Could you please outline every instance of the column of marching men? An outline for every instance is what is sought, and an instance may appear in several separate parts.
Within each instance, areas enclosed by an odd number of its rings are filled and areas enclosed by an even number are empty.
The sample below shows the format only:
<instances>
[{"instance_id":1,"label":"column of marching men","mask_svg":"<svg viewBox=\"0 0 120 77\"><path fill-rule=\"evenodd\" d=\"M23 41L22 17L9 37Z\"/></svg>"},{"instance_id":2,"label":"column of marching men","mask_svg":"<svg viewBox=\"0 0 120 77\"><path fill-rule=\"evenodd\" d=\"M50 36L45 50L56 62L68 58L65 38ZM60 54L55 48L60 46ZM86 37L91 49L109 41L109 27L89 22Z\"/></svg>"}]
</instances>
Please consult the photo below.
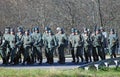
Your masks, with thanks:
<instances>
[{"instance_id":1,"label":"column of marching men","mask_svg":"<svg viewBox=\"0 0 120 77\"><path fill-rule=\"evenodd\" d=\"M109 33L109 35L103 28L99 28L94 31L95 32L90 32L90 30L86 28L85 27L83 32L81 32L77 29L73 28L71 30L71 34L69 35L66 34L63 28L57 27L57 32L55 35L52 31L50 27L45 27L44 32L45 33L40 33L40 31L38 27L34 27L32 30L32 34L31 31L27 29L24 31L23 27L18 27L17 30L17 34L16 31L15 32L14 28L6 27L3 36L0 32L0 54L4 65L5 64L17 64L21 63L24 64L30 64L37 63L41 64L43 59L43 50L45 51L45 55L47 60L46 63L53 64L54 62L54 56L55 50L57 50L58 56L58 63L63 64L65 64L65 48L66 48L71 52L72 60L73 63L86 62L86 63L94 61L105 60L106 58L106 54L110 53L109 54L111 58L115 58L116 56L116 51L119 46L119 43L118 36L114 29L111 29Z\"/></svg>"}]
</instances>

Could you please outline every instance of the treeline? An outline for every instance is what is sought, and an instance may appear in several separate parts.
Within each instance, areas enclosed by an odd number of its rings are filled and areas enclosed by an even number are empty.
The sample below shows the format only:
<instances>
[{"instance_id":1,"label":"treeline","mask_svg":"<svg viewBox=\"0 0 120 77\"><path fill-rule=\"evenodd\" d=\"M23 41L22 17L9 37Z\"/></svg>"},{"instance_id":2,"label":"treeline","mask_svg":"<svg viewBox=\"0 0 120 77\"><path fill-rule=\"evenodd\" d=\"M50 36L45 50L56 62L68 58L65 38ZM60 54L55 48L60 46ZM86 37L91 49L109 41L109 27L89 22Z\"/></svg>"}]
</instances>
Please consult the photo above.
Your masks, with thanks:
<instances>
[{"instance_id":1,"label":"treeline","mask_svg":"<svg viewBox=\"0 0 120 77\"><path fill-rule=\"evenodd\" d=\"M120 1L118 0L0 0L0 30L2 31L5 27L6 26L15 27L23 25L25 28L32 28L32 27L37 25L38 26L42 29L42 31L45 26L50 26L54 31L57 26L63 27L67 32L70 32L70 28L75 27L81 30L85 27L91 28L93 30L95 25L105 27L106 30L110 30L108 29L112 28L116 29L120 34L120 10L119 5L120 7Z\"/></svg>"}]
</instances>

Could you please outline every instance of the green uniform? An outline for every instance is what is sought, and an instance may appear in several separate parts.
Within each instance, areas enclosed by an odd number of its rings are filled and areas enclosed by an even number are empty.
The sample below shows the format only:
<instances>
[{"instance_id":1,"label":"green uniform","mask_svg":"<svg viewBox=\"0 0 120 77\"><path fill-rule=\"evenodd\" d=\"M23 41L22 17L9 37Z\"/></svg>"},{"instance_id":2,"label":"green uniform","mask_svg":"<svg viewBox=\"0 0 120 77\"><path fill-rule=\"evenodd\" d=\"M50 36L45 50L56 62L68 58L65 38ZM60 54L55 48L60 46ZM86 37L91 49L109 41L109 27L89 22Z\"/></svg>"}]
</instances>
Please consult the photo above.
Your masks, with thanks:
<instances>
[{"instance_id":1,"label":"green uniform","mask_svg":"<svg viewBox=\"0 0 120 77\"><path fill-rule=\"evenodd\" d=\"M1 46L2 42L2 35L0 35L0 55L3 61L3 65L4 63L5 59L4 61L5 57L5 53L3 52L6 52L2 49L5 49Z\"/></svg>"},{"instance_id":2,"label":"green uniform","mask_svg":"<svg viewBox=\"0 0 120 77\"><path fill-rule=\"evenodd\" d=\"M35 33L32 34L33 44L33 59L36 59L34 58L35 56L36 55L39 61L39 63L42 63L42 47L43 45L42 34L38 33L33 32Z\"/></svg>"},{"instance_id":3,"label":"green uniform","mask_svg":"<svg viewBox=\"0 0 120 77\"><path fill-rule=\"evenodd\" d=\"M54 60L53 62L53 54L54 50L57 45L55 38L55 36L51 34L52 35L48 35L45 40L46 47L46 51L48 62L49 64L53 64Z\"/></svg>"},{"instance_id":4,"label":"green uniform","mask_svg":"<svg viewBox=\"0 0 120 77\"><path fill-rule=\"evenodd\" d=\"M103 38L102 46L102 50L104 53L104 58L105 60L105 56L107 53L108 41L108 34L103 27L99 28L101 29L101 33Z\"/></svg>"},{"instance_id":5,"label":"green uniform","mask_svg":"<svg viewBox=\"0 0 120 77\"><path fill-rule=\"evenodd\" d=\"M10 49L11 53L10 51L11 58L10 63L15 63L16 53L16 48L17 50L16 45L17 38L16 40L16 35L11 34L9 38Z\"/></svg>"},{"instance_id":6,"label":"green uniform","mask_svg":"<svg viewBox=\"0 0 120 77\"><path fill-rule=\"evenodd\" d=\"M100 33L97 34L92 37L93 43L92 41L93 47L93 52L92 53L94 61L98 61L99 59L99 55L101 59L103 59L102 55L103 57L102 48L102 37Z\"/></svg>"},{"instance_id":7,"label":"green uniform","mask_svg":"<svg viewBox=\"0 0 120 77\"><path fill-rule=\"evenodd\" d=\"M76 54L74 50L74 43L75 45L74 38L75 34L73 32L71 35L70 33L69 40L69 45L72 57L73 61L71 62L75 62L75 54Z\"/></svg>"},{"instance_id":8,"label":"green uniform","mask_svg":"<svg viewBox=\"0 0 120 77\"><path fill-rule=\"evenodd\" d=\"M2 49L3 60L3 64L5 64L9 63L10 53L10 46L9 41L10 43L9 39L10 35L9 33L6 33L3 35L1 47Z\"/></svg>"},{"instance_id":9,"label":"green uniform","mask_svg":"<svg viewBox=\"0 0 120 77\"><path fill-rule=\"evenodd\" d=\"M46 39L48 37L48 33L44 32L42 37L44 46L45 53L46 59L47 57L47 62L45 63L48 63L48 53L46 52L48 52Z\"/></svg>"},{"instance_id":10,"label":"green uniform","mask_svg":"<svg viewBox=\"0 0 120 77\"><path fill-rule=\"evenodd\" d=\"M91 45L92 41L89 35L90 34L85 34L83 35L84 47L84 54L86 62L90 62L89 61L91 62L92 61L91 56Z\"/></svg>"},{"instance_id":11,"label":"green uniform","mask_svg":"<svg viewBox=\"0 0 120 77\"><path fill-rule=\"evenodd\" d=\"M18 37L16 37L17 39L16 45L17 49L17 54L16 55L17 59L18 60L16 61L21 63L22 61L22 57L21 56L24 52L23 44L22 40L23 38L23 34L19 34L19 32L16 36Z\"/></svg>"},{"instance_id":12,"label":"green uniform","mask_svg":"<svg viewBox=\"0 0 120 77\"><path fill-rule=\"evenodd\" d=\"M74 46L74 50L76 54L77 62L78 64L79 60L79 56L80 57L82 62L83 62L83 48L82 50L83 46L83 37L79 34L78 34L74 36L74 44L75 42Z\"/></svg>"},{"instance_id":13,"label":"green uniform","mask_svg":"<svg viewBox=\"0 0 120 77\"><path fill-rule=\"evenodd\" d=\"M73 59L72 61L74 64L75 60L75 54L76 54L74 50L74 46L75 42L74 43L75 30L74 28L71 28L71 34L70 34L68 43L70 52L71 52L72 58Z\"/></svg>"},{"instance_id":14,"label":"green uniform","mask_svg":"<svg viewBox=\"0 0 120 77\"><path fill-rule=\"evenodd\" d=\"M24 35L23 38L23 42L24 52L24 56L23 63L24 65L26 61L28 64L32 63L32 51L31 47L32 41L32 37L29 35Z\"/></svg>"},{"instance_id":15,"label":"green uniform","mask_svg":"<svg viewBox=\"0 0 120 77\"><path fill-rule=\"evenodd\" d=\"M67 45L67 39L68 41L66 34L64 33L58 34L60 33L56 34L56 38L58 46L58 51L59 59L58 63L60 63L64 64L65 62L65 58L64 49Z\"/></svg>"},{"instance_id":16,"label":"green uniform","mask_svg":"<svg viewBox=\"0 0 120 77\"><path fill-rule=\"evenodd\" d=\"M113 57L116 58L116 51L115 53L116 49L117 41L118 36L117 38L116 34L110 34L108 40L108 45L110 56L112 59Z\"/></svg>"},{"instance_id":17,"label":"green uniform","mask_svg":"<svg viewBox=\"0 0 120 77\"><path fill-rule=\"evenodd\" d=\"M101 33L102 40L101 41L102 45L101 43L101 52L102 60L105 60L106 59L106 55L105 52L106 54L107 42L107 36L106 38L107 34L105 37L104 33L105 32Z\"/></svg>"}]
</instances>

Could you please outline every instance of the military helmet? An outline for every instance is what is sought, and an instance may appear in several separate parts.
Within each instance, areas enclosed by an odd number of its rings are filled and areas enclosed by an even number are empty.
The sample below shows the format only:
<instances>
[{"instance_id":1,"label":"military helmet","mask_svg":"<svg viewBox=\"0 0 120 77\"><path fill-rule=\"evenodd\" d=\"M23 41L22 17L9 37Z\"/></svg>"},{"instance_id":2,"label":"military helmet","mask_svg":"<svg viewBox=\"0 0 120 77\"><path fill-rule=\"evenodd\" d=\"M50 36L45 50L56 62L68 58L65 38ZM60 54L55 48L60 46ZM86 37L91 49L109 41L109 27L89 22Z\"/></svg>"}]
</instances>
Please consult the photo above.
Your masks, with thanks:
<instances>
[{"instance_id":1,"label":"military helmet","mask_svg":"<svg viewBox=\"0 0 120 77\"><path fill-rule=\"evenodd\" d=\"M96 31L100 31L100 28L99 28L97 29L96 30Z\"/></svg>"},{"instance_id":2,"label":"military helmet","mask_svg":"<svg viewBox=\"0 0 120 77\"><path fill-rule=\"evenodd\" d=\"M8 31L9 30L10 32L10 27L6 27L5 30L6 31Z\"/></svg>"},{"instance_id":3,"label":"military helmet","mask_svg":"<svg viewBox=\"0 0 120 77\"><path fill-rule=\"evenodd\" d=\"M22 30L21 28L17 28L17 30L18 32Z\"/></svg>"},{"instance_id":4,"label":"military helmet","mask_svg":"<svg viewBox=\"0 0 120 77\"><path fill-rule=\"evenodd\" d=\"M5 33L9 33L10 31L10 27L6 27L5 29Z\"/></svg>"},{"instance_id":5,"label":"military helmet","mask_svg":"<svg viewBox=\"0 0 120 77\"><path fill-rule=\"evenodd\" d=\"M23 28L24 27L20 26L16 29L19 30L19 29L23 30Z\"/></svg>"},{"instance_id":6,"label":"military helmet","mask_svg":"<svg viewBox=\"0 0 120 77\"><path fill-rule=\"evenodd\" d=\"M18 29L18 32L22 32L23 30L22 29Z\"/></svg>"},{"instance_id":7,"label":"military helmet","mask_svg":"<svg viewBox=\"0 0 120 77\"><path fill-rule=\"evenodd\" d=\"M14 32L16 31L12 28L11 27L10 32Z\"/></svg>"},{"instance_id":8,"label":"military helmet","mask_svg":"<svg viewBox=\"0 0 120 77\"><path fill-rule=\"evenodd\" d=\"M21 26L20 25L17 29L18 32L23 32L23 27Z\"/></svg>"},{"instance_id":9,"label":"military helmet","mask_svg":"<svg viewBox=\"0 0 120 77\"><path fill-rule=\"evenodd\" d=\"M78 31L76 28L75 33L79 33L79 29Z\"/></svg>"},{"instance_id":10,"label":"military helmet","mask_svg":"<svg viewBox=\"0 0 120 77\"><path fill-rule=\"evenodd\" d=\"M114 33L116 31L113 29L109 29L111 30L109 31Z\"/></svg>"},{"instance_id":11,"label":"military helmet","mask_svg":"<svg viewBox=\"0 0 120 77\"><path fill-rule=\"evenodd\" d=\"M61 31L61 28L59 27L56 28L57 31Z\"/></svg>"},{"instance_id":12,"label":"military helmet","mask_svg":"<svg viewBox=\"0 0 120 77\"><path fill-rule=\"evenodd\" d=\"M47 32L52 34L52 31L51 30L47 30L49 31Z\"/></svg>"},{"instance_id":13,"label":"military helmet","mask_svg":"<svg viewBox=\"0 0 120 77\"><path fill-rule=\"evenodd\" d=\"M39 28L37 27L34 28L35 31L39 31Z\"/></svg>"},{"instance_id":14,"label":"military helmet","mask_svg":"<svg viewBox=\"0 0 120 77\"><path fill-rule=\"evenodd\" d=\"M105 30L103 27L100 27L101 32L102 31L106 31Z\"/></svg>"},{"instance_id":15,"label":"military helmet","mask_svg":"<svg viewBox=\"0 0 120 77\"><path fill-rule=\"evenodd\" d=\"M47 25L45 28L46 32L47 31L50 29Z\"/></svg>"},{"instance_id":16,"label":"military helmet","mask_svg":"<svg viewBox=\"0 0 120 77\"><path fill-rule=\"evenodd\" d=\"M16 29L20 30L18 29L23 29L22 26L20 26Z\"/></svg>"}]
</instances>

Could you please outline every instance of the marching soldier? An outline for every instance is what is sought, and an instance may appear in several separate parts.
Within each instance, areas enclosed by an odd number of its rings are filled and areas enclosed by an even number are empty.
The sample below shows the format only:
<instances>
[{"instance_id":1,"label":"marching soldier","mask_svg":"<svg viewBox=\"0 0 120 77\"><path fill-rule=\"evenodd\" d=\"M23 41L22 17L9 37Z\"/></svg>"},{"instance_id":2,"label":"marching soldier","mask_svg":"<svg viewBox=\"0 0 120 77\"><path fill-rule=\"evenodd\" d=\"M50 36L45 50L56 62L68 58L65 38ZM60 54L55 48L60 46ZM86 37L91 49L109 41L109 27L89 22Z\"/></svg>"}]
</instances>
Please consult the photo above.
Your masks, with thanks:
<instances>
[{"instance_id":1,"label":"marching soldier","mask_svg":"<svg viewBox=\"0 0 120 77\"><path fill-rule=\"evenodd\" d=\"M94 61L98 61L99 59L99 55L102 61L104 58L103 57L102 46L101 48L102 44L102 37L100 31L100 29L97 29L94 36L92 38L93 49L92 53Z\"/></svg>"},{"instance_id":2,"label":"marching soldier","mask_svg":"<svg viewBox=\"0 0 120 77\"><path fill-rule=\"evenodd\" d=\"M55 57L58 57L58 49L57 46L54 52ZM57 27L56 30L57 34L56 32L55 37L59 34L60 27Z\"/></svg>"},{"instance_id":3,"label":"marching soldier","mask_svg":"<svg viewBox=\"0 0 120 77\"><path fill-rule=\"evenodd\" d=\"M5 52L4 50L3 52L3 47L1 46L2 42L2 33L0 31L0 55L2 59L4 65L5 57L4 51Z\"/></svg>"},{"instance_id":4,"label":"marching soldier","mask_svg":"<svg viewBox=\"0 0 120 77\"><path fill-rule=\"evenodd\" d=\"M42 48L43 44L42 35L39 31L39 28L35 27L34 29L35 31L33 35L32 34L33 44L33 62L35 58L34 59L35 55L39 61L40 65L42 62Z\"/></svg>"},{"instance_id":5,"label":"marching soldier","mask_svg":"<svg viewBox=\"0 0 120 77\"><path fill-rule=\"evenodd\" d=\"M9 63L10 53L10 47L9 43L10 31L10 27L6 27L5 30L5 32L3 36L2 40L1 49L2 47L1 51L2 50L1 52L3 61L3 64L8 64Z\"/></svg>"},{"instance_id":6,"label":"marching soldier","mask_svg":"<svg viewBox=\"0 0 120 77\"><path fill-rule=\"evenodd\" d=\"M112 59L113 57L116 58L116 51L115 53L116 49L117 41L118 37L116 35L114 29L111 29L110 32L108 39L108 45L110 56Z\"/></svg>"},{"instance_id":7,"label":"marching soldier","mask_svg":"<svg viewBox=\"0 0 120 77\"><path fill-rule=\"evenodd\" d=\"M69 47L72 57L73 61L72 59L72 62L75 63L75 54L76 54L74 50L74 45L75 43L74 42L75 30L73 27L71 30L71 33L69 37Z\"/></svg>"},{"instance_id":8,"label":"marching soldier","mask_svg":"<svg viewBox=\"0 0 120 77\"><path fill-rule=\"evenodd\" d=\"M24 56L23 63L24 65L26 61L28 63L26 64L31 64L32 62L32 51L31 46L32 42L32 38L29 33L29 30L26 30L25 32L25 36L24 34L22 41L23 39L24 52Z\"/></svg>"},{"instance_id":9,"label":"marching soldier","mask_svg":"<svg viewBox=\"0 0 120 77\"><path fill-rule=\"evenodd\" d=\"M58 63L63 64L65 63L65 58L64 49L67 45L67 37L62 28L59 28L58 31L59 32L55 35L56 37L57 42L58 46L58 51L59 59Z\"/></svg>"},{"instance_id":10,"label":"marching soldier","mask_svg":"<svg viewBox=\"0 0 120 77\"><path fill-rule=\"evenodd\" d=\"M16 64L16 42L17 40L14 29L12 28L11 27L9 40L10 48L10 55L11 57L10 64ZM18 63L18 62L17 61L17 63Z\"/></svg>"},{"instance_id":11,"label":"marching soldier","mask_svg":"<svg viewBox=\"0 0 120 77\"><path fill-rule=\"evenodd\" d=\"M81 62L83 62L84 58L83 60L83 39L82 34L81 36L78 30L75 30L75 33L74 44L75 42L74 46L74 50L76 53L77 63L79 63L79 56L81 58Z\"/></svg>"},{"instance_id":12,"label":"marching soldier","mask_svg":"<svg viewBox=\"0 0 120 77\"><path fill-rule=\"evenodd\" d=\"M45 55L47 59L46 63L48 63L48 59L49 61L48 56L48 52L47 54L48 50L47 47L46 38L47 38L49 34L48 33L49 30L52 30L50 28L46 26L45 28L45 32L44 32L42 37L44 46L45 54Z\"/></svg>"},{"instance_id":13,"label":"marching soldier","mask_svg":"<svg viewBox=\"0 0 120 77\"><path fill-rule=\"evenodd\" d=\"M17 55L16 53L17 58L17 62L21 63L22 62L22 58L21 55L23 55L24 51L23 43L22 40L24 35L23 28L22 27L18 27L17 31L19 32L16 34L17 38L16 46L17 48Z\"/></svg>"},{"instance_id":14,"label":"marching soldier","mask_svg":"<svg viewBox=\"0 0 120 77\"><path fill-rule=\"evenodd\" d=\"M107 50L108 45L107 47L108 43L107 45L108 41L107 43L108 36L106 31L104 31L106 30L101 27L100 30L101 30L102 40L102 47L103 59L107 58L105 57L107 52L106 53Z\"/></svg>"},{"instance_id":15,"label":"marching soldier","mask_svg":"<svg viewBox=\"0 0 120 77\"><path fill-rule=\"evenodd\" d=\"M85 59L87 63L90 62L92 62L91 55L91 46L92 42L91 44L92 41L90 36L88 32L89 31L84 31L83 39L84 43L84 51Z\"/></svg>"},{"instance_id":16,"label":"marching soldier","mask_svg":"<svg viewBox=\"0 0 120 77\"><path fill-rule=\"evenodd\" d=\"M49 64L53 64L54 60L53 59L53 55L55 48L57 45L55 37L50 29L48 32L48 35L45 40L46 48L47 53L46 51L47 56L47 60Z\"/></svg>"}]
</instances>

